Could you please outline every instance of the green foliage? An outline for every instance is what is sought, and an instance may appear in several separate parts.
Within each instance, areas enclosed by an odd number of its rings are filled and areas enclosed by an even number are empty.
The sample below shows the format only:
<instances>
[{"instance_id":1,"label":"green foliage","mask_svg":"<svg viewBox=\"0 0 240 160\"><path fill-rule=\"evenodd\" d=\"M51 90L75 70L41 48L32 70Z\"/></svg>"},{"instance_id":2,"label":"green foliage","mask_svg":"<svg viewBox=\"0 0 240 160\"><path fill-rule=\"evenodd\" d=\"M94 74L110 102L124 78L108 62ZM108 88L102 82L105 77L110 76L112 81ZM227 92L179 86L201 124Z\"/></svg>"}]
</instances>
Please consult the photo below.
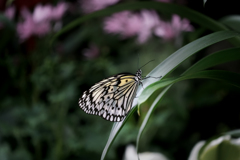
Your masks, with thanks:
<instances>
[{"instance_id":1,"label":"green foliage","mask_svg":"<svg viewBox=\"0 0 240 160\"><path fill-rule=\"evenodd\" d=\"M189 160L198 160L196 159L203 160L220 160L218 159L225 160L230 159L235 160L239 159L240 155L240 149L238 141L239 141L239 138L231 138L228 134L227 132L225 136L220 136L217 138L212 139L206 142L207 141L202 141L196 144L193 151L191 153ZM235 131L233 132L238 132L239 135L239 131Z\"/></svg>"},{"instance_id":2,"label":"green foliage","mask_svg":"<svg viewBox=\"0 0 240 160\"><path fill-rule=\"evenodd\" d=\"M150 78L144 81L144 86L149 86L142 92L143 89L139 89L137 95L140 95L138 102L139 105L146 101L152 94L155 91L166 86L169 86L154 100L152 107L148 110L148 114L147 114L139 132L137 142L138 142L141 134L149 118L153 108L157 107L159 101L165 93L171 86L173 84L179 81L194 78L200 78L219 79L233 84L239 87L240 86L239 82L240 78L239 74L229 73L218 71L198 72L185 77L180 77L179 79L163 80L156 82L157 80L153 78ZM183 61L190 56L205 47L219 41L227 38L231 38L238 35L237 33L226 31L218 32L213 34L206 36L191 43L183 47L174 53L150 72L148 76L158 77L162 75L163 76L170 72ZM104 155L105 155L112 142L120 131L123 125L124 125L128 118L135 111L133 107L132 111L128 114L126 119L122 122L118 122L114 125L103 153L102 159L104 159ZM136 107L136 103L132 104ZM199 69L198 65L196 68Z\"/></svg>"},{"instance_id":3,"label":"green foliage","mask_svg":"<svg viewBox=\"0 0 240 160\"><path fill-rule=\"evenodd\" d=\"M237 31L238 17L231 17L218 22L202 14L185 7L174 4L155 2L143 2L122 3L90 14L77 17L66 17L66 23L61 31L54 35L49 35L38 39L34 38L22 43L16 40L16 25L0 14L0 20L6 27L0 30L0 70L3 76L0 86L0 159L14 160L19 159L34 160L49 159L103 159L121 159L126 145L137 141L137 151L155 151L164 153L171 159L186 159L195 143L202 139L207 139L223 132L239 128L239 107L233 103L238 102L240 82L239 70L240 48L239 34L228 29L224 23ZM102 18L117 12L125 10L138 10L140 9L152 9L166 15L177 14L190 20L198 25L194 33L184 34L183 45L180 49L171 42L164 42L154 37L144 44L136 44L133 38L122 40L117 36L109 35L102 30ZM122 72L136 72L138 60L141 65L153 59L156 60L143 68L143 75L158 77L162 75L163 79L153 78L146 79L143 84L144 88L140 87L132 109L123 122L113 124L97 116L88 115L79 109L77 102L82 93L98 81L109 76ZM99 54L93 58L87 58L81 53L93 43L99 48ZM230 46L227 50L221 48L221 42ZM219 51L209 51L212 45L216 45ZM140 116L135 113L139 106ZM232 45L238 46L235 49ZM228 40L230 44L223 40Z\"/></svg>"}]
</instances>

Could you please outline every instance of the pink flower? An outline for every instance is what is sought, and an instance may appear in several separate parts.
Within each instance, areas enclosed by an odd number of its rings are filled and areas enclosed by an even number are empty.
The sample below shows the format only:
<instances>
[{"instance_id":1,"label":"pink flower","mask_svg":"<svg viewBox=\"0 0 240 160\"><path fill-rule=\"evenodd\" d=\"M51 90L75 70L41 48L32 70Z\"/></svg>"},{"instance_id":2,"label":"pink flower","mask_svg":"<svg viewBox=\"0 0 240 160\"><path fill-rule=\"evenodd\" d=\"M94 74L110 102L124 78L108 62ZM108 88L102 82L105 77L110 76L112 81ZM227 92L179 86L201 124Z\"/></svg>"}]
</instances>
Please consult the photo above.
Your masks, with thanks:
<instances>
[{"instance_id":1,"label":"pink flower","mask_svg":"<svg viewBox=\"0 0 240 160\"><path fill-rule=\"evenodd\" d=\"M177 15L173 15L172 18L171 22L167 22L161 21L156 12L154 11L147 10L143 10L139 13L135 13L127 11L117 13L105 19L104 24L104 30L108 33L118 34L123 38L127 38L135 36L137 37L137 41L141 44L146 42L152 35L154 33L159 37L160 37L166 40L171 40L175 38L180 35L183 31L193 31L193 27L189 24L191 23L186 19L182 19Z\"/></svg>"},{"instance_id":2,"label":"pink flower","mask_svg":"<svg viewBox=\"0 0 240 160\"><path fill-rule=\"evenodd\" d=\"M31 14L27 9L23 9L21 13L24 19L24 22L22 22L18 23L17 27L17 31L21 40L24 40L28 38L33 35L36 35L41 36L47 34L51 29L50 23L47 21L42 22L44 21L39 22L35 20Z\"/></svg>"},{"instance_id":3,"label":"pink flower","mask_svg":"<svg viewBox=\"0 0 240 160\"><path fill-rule=\"evenodd\" d=\"M145 42L151 37L153 29L158 25L159 25L160 21L160 20L156 12L155 11L143 10L140 12L141 18L141 24L142 22L141 28L138 32L138 37L137 39L139 43L143 43Z\"/></svg>"},{"instance_id":4,"label":"pink flower","mask_svg":"<svg viewBox=\"0 0 240 160\"><path fill-rule=\"evenodd\" d=\"M58 5L52 8L51 17L52 20L57 20L61 19L64 13L65 13L69 6L67 3L61 2L57 4Z\"/></svg>"},{"instance_id":5,"label":"pink flower","mask_svg":"<svg viewBox=\"0 0 240 160\"><path fill-rule=\"evenodd\" d=\"M157 35L157 36L162 38L166 40L170 40L174 38L175 36L174 30L173 29L171 23L169 23L162 21L161 25L158 26L155 30L155 35Z\"/></svg>"},{"instance_id":6,"label":"pink flower","mask_svg":"<svg viewBox=\"0 0 240 160\"><path fill-rule=\"evenodd\" d=\"M166 40L170 40L174 39L174 38L179 36L181 33L185 31L186 32L193 31L193 27L191 26L189 21L186 19L181 20L181 18L177 15L173 15L172 18L171 22L164 22L162 21L156 28L154 32L156 36L158 36Z\"/></svg>"},{"instance_id":7,"label":"pink flower","mask_svg":"<svg viewBox=\"0 0 240 160\"><path fill-rule=\"evenodd\" d=\"M104 24L104 30L108 33L120 34L123 38L131 37L136 35L139 31L141 28L141 19L139 15L131 13L132 12L127 11L123 11L112 15L112 16L105 19Z\"/></svg>"},{"instance_id":8,"label":"pink flower","mask_svg":"<svg viewBox=\"0 0 240 160\"><path fill-rule=\"evenodd\" d=\"M126 38L134 36L137 36L137 39L139 43L143 43L145 42L151 37L153 29L160 23L160 21L156 12L147 10L144 10L139 13L134 13L127 11L117 13L105 19L104 24L104 30L108 33L120 34L122 38Z\"/></svg>"},{"instance_id":9,"label":"pink flower","mask_svg":"<svg viewBox=\"0 0 240 160\"><path fill-rule=\"evenodd\" d=\"M15 12L16 11L14 6L10 6L12 7L9 7L5 10L4 14L8 19L12 20L14 18ZM4 28L4 24L0 22L0 29L3 29Z\"/></svg>"},{"instance_id":10,"label":"pink flower","mask_svg":"<svg viewBox=\"0 0 240 160\"><path fill-rule=\"evenodd\" d=\"M63 15L67 9L68 5L67 4L62 2L63 3L59 3L56 7L54 7L50 5L44 5L46 6L40 5L40 4L36 6L32 15L27 9L23 9L21 13L22 16L24 21L19 23L18 22L17 29L18 33L21 40L23 41L33 35L38 36L42 36L52 31L52 29L51 22L55 21L54 22L59 25L55 25L55 28L59 29L60 26L61 28L61 22L57 22Z\"/></svg>"},{"instance_id":11,"label":"pink flower","mask_svg":"<svg viewBox=\"0 0 240 160\"><path fill-rule=\"evenodd\" d=\"M51 18L52 10L52 6L50 5L46 5L44 6L40 4L38 4L35 8L33 12L32 19L33 17L34 22L38 23L40 22L49 21Z\"/></svg>"},{"instance_id":12,"label":"pink flower","mask_svg":"<svg viewBox=\"0 0 240 160\"><path fill-rule=\"evenodd\" d=\"M180 16L179 16L175 14L172 16L172 24L176 31L177 30L178 32L183 31L193 31L193 28L190 24L189 20L185 19L185 18L181 20Z\"/></svg>"},{"instance_id":13,"label":"pink flower","mask_svg":"<svg viewBox=\"0 0 240 160\"><path fill-rule=\"evenodd\" d=\"M5 13L5 16L12 20L14 17L16 10L14 6L11 6L6 9L4 15Z\"/></svg>"},{"instance_id":14,"label":"pink flower","mask_svg":"<svg viewBox=\"0 0 240 160\"><path fill-rule=\"evenodd\" d=\"M89 59L93 59L97 57L100 53L99 49L96 45L92 44L91 44L89 48L83 50L83 55Z\"/></svg>"},{"instance_id":15,"label":"pink flower","mask_svg":"<svg viewBox=\"0 0 240 160\"><path fill-rule=\"evenodd\" d=\"M79 2L81 6L83 12L86 13L90 13L104 8L110 5L112 5L118 2L120 0L79 0Z\"/></svg>"},{"instance_id":16,"label":"pink flower","mask_svg":"<svg viewBox=\"0 0 240 160\"><path fill-rule=\"evenodd\" d=\"M33 27L34 29L34 23L30 13L25 7L21 12L21 14L25 20L24 22L21 22L17 24L17 31L19 35L20 39L24 40L25 39L29 38L32 34L34 32Z\"/></svg>"},{"instance_id":17,"label":"pink flower","mask_svg":"<svg viewBox=\"0 0 240 160\"><path fill-rule=\"evenodd\" d=\"M58 5L54 7L50 5L47 5L43 6L39 4L39 6L38 4L34 10L33 14L33 18L35 22L48 21L53 20L57 20L61 19L61 18L66 11L68 7L67 3L61 2L57 4Z\"/></svg>"}]
</instances>

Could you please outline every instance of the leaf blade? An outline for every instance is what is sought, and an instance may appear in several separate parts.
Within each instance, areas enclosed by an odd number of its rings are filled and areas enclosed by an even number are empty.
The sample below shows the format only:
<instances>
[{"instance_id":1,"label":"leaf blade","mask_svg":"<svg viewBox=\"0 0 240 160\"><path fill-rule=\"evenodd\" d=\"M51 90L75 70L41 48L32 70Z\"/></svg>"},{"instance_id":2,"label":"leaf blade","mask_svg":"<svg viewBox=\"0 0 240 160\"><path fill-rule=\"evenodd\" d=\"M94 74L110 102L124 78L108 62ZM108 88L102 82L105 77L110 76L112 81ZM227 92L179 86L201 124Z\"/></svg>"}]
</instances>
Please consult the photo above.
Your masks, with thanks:
<instances>
[{"instance_id":1,"label":"leaf blade","mask_svg":"<svg viewBox=\"0 0 240 160\"><path fill-rule=\"evenodd\" d=\"M195 53L200 50L210 45L220 41L223 40L237 36L238 36L238 33L230 31L221 31L219 32L213 33L209 35L203 37L190 43L179 50L174 53L172 57L168 58L165 60L149 73L148 76L155 76L153 77L160 76L164 76L171 71L187 58ZM135 112L137 108L136 105L142 103L140 103L135 99L133 103L133 107L129 114L128 114L122 122L118 122L114 123L113 127L110 134L106 145L102 153L101 160L103 160L105 157L109 149L115 138L118 134L120 131L122 127L126 122L129 117ZM144 82L144 86L147 86L157 81L158 80L150 80L153 78L149 78ZM189 52L191 53L184 53L189 50L186 46L190 46L188 45L193 46L191 45L195 46ZM143 91L141 87L140 86L136 94L141 96L142 91ZM175 60L177 61L172 65L166 65L172 61ZM198 45L199 41L203 41L202 45ZM183 54L184 56L182 57L178 55L176 57L176 54ZM167 69L165 68L163 67L167 67Z\"/></svg>"},{"instance_id":2,"label":"leaf blade","mask_svg":"<svg viewBox=\"0 0 240 160\"><path fill-rule=\"evenodd\" d=\"M196 40L186 45L175 52L166 59L149 73L148 76L159 77L159 76L163 76L163 77L170 72L182 62L189 57L202 49L220 41L234 37L239 35L238 33L230 31L219 31L203 37ZM141 104L147 100L148 98L154 91L144 91L142 92L140 91L141 94L138 100L138 104ZM150 78L143 82L143 84L145 87L157 81L156 79Z\"/></svg>"}]
</instances>

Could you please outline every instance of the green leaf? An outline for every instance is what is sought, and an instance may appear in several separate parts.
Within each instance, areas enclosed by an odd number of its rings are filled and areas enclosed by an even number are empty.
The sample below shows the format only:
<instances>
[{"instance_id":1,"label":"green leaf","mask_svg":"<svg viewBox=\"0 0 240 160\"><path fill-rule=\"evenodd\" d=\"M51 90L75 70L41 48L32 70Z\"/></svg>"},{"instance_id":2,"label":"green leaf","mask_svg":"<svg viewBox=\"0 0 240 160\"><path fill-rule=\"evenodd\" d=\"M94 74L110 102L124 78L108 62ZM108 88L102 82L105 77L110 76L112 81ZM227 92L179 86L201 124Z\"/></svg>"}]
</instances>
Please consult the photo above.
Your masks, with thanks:
<instances>
[{"instance_id":1,"label":"green leaf","mask_svg":"<svg viewBox=\"0 0 240 160\"><path fill-rule=\"evenodd\" d=\"M155 68L148 74L148 76L159 77L159 76L163 76L163 77L170 72L182 62L190 56L194 54L200 50L208 46L223 40L234 37L239 35L238 33L229 31L221 31L203 37L196 40L188 44L181 48L171 55ZM138 104L141 104L146 101L155 90L151 90L154 88L148 89L147 87L142 93L138 99ZM145 87L157 81L159 79L152 78L148 78L147 80L143 82L143 86ZM209 61L209 59L204 60L195 67L194 66L193 71L196 70L201 67L204 68L201 64L202 63L206 63L207 60L208 66L211 61L211 57ZM192 68L189 72L191 72ZM235 54L237 53L232 53Z\"/></svg>"},{"instance_id":2,"label":"green leaf","mask_svg":"<svg viewBox=\"0 0 240 160\"><path fill-rule=\"evenodd\" d=\"M220 22L224 24L234 30L240 32L240 26L239 28L240 24L240 15L230 15L232 16L227 16L221 19Z\"/></svg>"},{"instance_id":3,"label":"green leaf","mask_svg":"<svg viewBox=\"0 0 240 160\"><path fill-rule=\"evenodd\" d=\"M233 130L225 133L222 135L227 135L240 137L240 129L236 129L238 130Z\"/></svg>"},{"instance_id":4,"label":"green leaf","mask_svg":"<svg viewBox=\"0 0 240 160\"><path fill-rule=\"evenodd\" d=\"M228 49L217 52L209 55L205 57L192 66L186 71L181 75L190 75L202 70L215 66L221 64L228 62L234 61L236 60L240 60L240 48L231 48L233 49ZM150 95L154 92L159 89L179 81L180 80L184 79L188 79L188 77L182 77L178 79L174 78L165 79L161 80L159 84L157 85L152 84L152 85L147 87L143 92L142 95ZM144 99L147 99L149 97L144 97Z\"/></svg>"},{"instance_id":5,"label":"green leaf","mask_svg":"<svg viewBox=\"0 0 240 160\"><path fill-rule=\"evenodd\" d=\"M221 31L203 37L188 44L177 51L170 56L160 64L149 73L148 76L159 77L159 76L163 76L163 77L170 72L182 62L190 56L202 49L210 45L226 39L238 36L238 33L233 32L229 31ZM111 145L123 126L126 122L129 117L136 111L137 99L135 99L133 103L133 107L134 106L130 112L122 122L115 122L113 126L106 145L102 154L101 159L103 160L105 157ZM155 78L147 78L143 83L144 87L145 87L159 80ZM136 95L140 95L139 99L141 98L142 88L143 87L139 87ZM142 95L145 97L148 95L144 94ZM141 100L137 100L143 102L145 102ZM167 88L166 91L168 90ZM161 98L160 96L159 99Z\"/></svg>"},{"instance_id":6,"label":"green leaf","mask_svg":"<svg viewBox=\"0 0 240 160\"><path fill-rule=\"evenodd\" d=\"M239 87L239 74L226 72L222 71L215 71L217 72L211 71L207 71L196 73L196 72L213 66L235 60L240 59L240 53L239 55L240 48L232 48L234 49L229 49L217 52L204 58L183 73L183 75L189 75L190 73L190 76L184 76L180 77L177 79L172 78L162 80L150 85L144 90L139 98L140 102L138 103L144 102L152 93L160 88L167 86L168 86L155 100L151 106L145 117L143 122L140 128L137 139L137 149L139 144L140 138L145 127L150 117L152 112L157 105L158 107L158 102L161 98L172 85L173 84L179 81L192 78L205 78L221 80L236 86ZM197 51L191 51L191 49L196 49L192 42L188 45L183 47L186 49L179 53L186 54L188 54L184 52L191 52L195 53ZM162 66L163 69L169 67L167 66ZM155 72L161 72L160 67L159 70ZM199 41L204 44L204 38L203 41ZM180 60L177 57L176 59ZM189 51L188 49L189 46Z\"/></svg>"},{"instance_id":7,"label":"green leaf","mask_svg":"<svg viewBox=\"0 0 240 160\"><path fill-rule=\"evenodd\" d=\"M232 72L226 71L214 70L210 70L208 71L203 71L191 74L192 75L188 75L183 79L188 79L201 78L217 80L222 81L226 83L228 83L235 86L236 87L240 88L240 74Z\"/></svg>"},{"instance_id":8,"label":"green leaf","mask_svg":"<svg viewBox=\"0 0 240 160\"><path fill-rule=\"evenodd\" d=\"M163 90L157 97L152 104L147 113L143 121L139 130L136 142L136 149L138 153L138 148L140 139L144 129L145 129L145 127L155 107L159 105L161 99L165 94L171 86L169 86Z\"/></svg>"},{"instance_id":9,"label":"green leaf","mask_svg":"<svg viewBox=\"0 0 240 160\"><path fill-rule=\"evenodd\" d=\"M192 66L186 71L185 71L183 75L191 74L208 68L221 64L233 61L238 60L240 59L240 48L230 48L232 49L228 49L220 51L217 52L209 55L205 57Z\"/></svg>"},{"instance_id":10,"label":"green leaf","mask_svg":"<svg viewBox=\"0 0 240 160\"><path fill-rule=\"evenodd\" d=\"M203 0L204 6L206 4L207 0Z\"/></svg>"},{"instance_id":11,"label":"green leaf","mask_svg":"<svg viewBox=\"0 0 240 160\"><path fill-rule=\"evenodd\" d=\"M137 110L137 107L133 107L135 108L132 108L128 114L124 119L124 120L120 122L116 122L114 123L108 139L108 140L102 153L101 160L104 160L107 153L111 145L118 134L122 128L123 126L131 115Z\"/></svg>"},{"instance_id":12,"label":"green leaf","mask_svg":"<svg viewBox=\"0 0 240 160\"><path fill-rule=\"evenodd\" d=\"M230 138L230 136L223 136L209 142L207 145L203 146L202 150L203 151L199 153L199 160L235 160L239 160L240 154L239 139L237 139L235 140Z\"/></svg>"},{"instance_id":13,"label":"green leaf","mask_svg":"<svg viewBox=\"0 0 240 160\"><path fill-rule=\"evenodd\" d=\"M153 111L158 105L160 101L160 100L163 96L174 83L184 80L191 79L201 78L212 79L222 81L228 83L237 87L240 88L240 74L226 71L215 71L209 70L211 71L203 71L191 74L192 75L187 75L174 79L174 78L158 81L148 86L149 87L145 90L144 90L142 94L152 94L150 93L145 93L146 91L149 92L152 90L159 90L157 89L167 86L169 86L163 90L154 101L148 111L140 128L137 138L137 144L136 146L138 151L138 149L139 141L145 127Z\"/></svg>"},{"instance_id":14,"label":"green leaf","mask_svg":"<svg viewBox=\"0 0 240 160\"><path fill-rule=\"evenodd\" d=\"M142 95L150 95L155 91L159 89L175 83L183 80L201 78L210 79L219 80L230 84L240 88L240 74L232 72L215 70L208 70L210 71L205 71L197 72L189 75L182 76L178 78L169 78L158 81L148 86L142 93Z\"/></svg>"},{"instance_id":15,"label":"green leaf","mask_svg":"<svg viewBox=\"0 0 240 160\"><path fill-rule=\"evenodd\" d=\"M85 22L94 18L99 18L104 16L108 16L114 13L126 10L130 10L149 9L154 9L154 10L169 14L177 14L182 17L184 17L197 24L205 28L209 29L213 31L228 30L225 26L218 22L200 13L186 7L173 4L169 3L153 2L130 2L128 3L118 4L107 8L105 9L94 12L81 17L73 21L66 26L61 29L58 33L56 33L51 42L52 43L57 38L64 33L65 33L81 24L81 23ZM233 44L239 45L240 41L239 37L232 40Z\"/></svg>"}]
</instances>

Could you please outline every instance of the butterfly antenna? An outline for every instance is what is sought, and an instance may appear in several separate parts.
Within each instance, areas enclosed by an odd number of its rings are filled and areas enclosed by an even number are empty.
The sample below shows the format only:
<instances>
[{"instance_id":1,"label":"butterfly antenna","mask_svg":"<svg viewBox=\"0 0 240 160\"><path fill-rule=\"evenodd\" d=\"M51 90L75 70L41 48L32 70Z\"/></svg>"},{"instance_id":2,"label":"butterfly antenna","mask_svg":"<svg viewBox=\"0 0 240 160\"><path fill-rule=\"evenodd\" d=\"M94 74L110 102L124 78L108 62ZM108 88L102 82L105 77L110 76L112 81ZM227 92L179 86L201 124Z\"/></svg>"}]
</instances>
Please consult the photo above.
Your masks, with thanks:
<instances>
[{"instance_id":1,"label":"butterfly antenna","mask_svg":"<svg viewBox=\"0 0 240 160\"><path fill-rule=\"evenodd\" d=\"M138 57L137 68L139 68L139 54L138 52Z\"/></svg>"},{"instance_id":2,"label":"butterfly antenna","mask_svg":"<svg viewBox=\"0 0 240 160\"><path fill-rule=\"evenodd\" d=\"M149 63L155 60L151 60L145 64L141 67L139 69L143 68L145 66Z\"/></svg>"}]
</instances>

